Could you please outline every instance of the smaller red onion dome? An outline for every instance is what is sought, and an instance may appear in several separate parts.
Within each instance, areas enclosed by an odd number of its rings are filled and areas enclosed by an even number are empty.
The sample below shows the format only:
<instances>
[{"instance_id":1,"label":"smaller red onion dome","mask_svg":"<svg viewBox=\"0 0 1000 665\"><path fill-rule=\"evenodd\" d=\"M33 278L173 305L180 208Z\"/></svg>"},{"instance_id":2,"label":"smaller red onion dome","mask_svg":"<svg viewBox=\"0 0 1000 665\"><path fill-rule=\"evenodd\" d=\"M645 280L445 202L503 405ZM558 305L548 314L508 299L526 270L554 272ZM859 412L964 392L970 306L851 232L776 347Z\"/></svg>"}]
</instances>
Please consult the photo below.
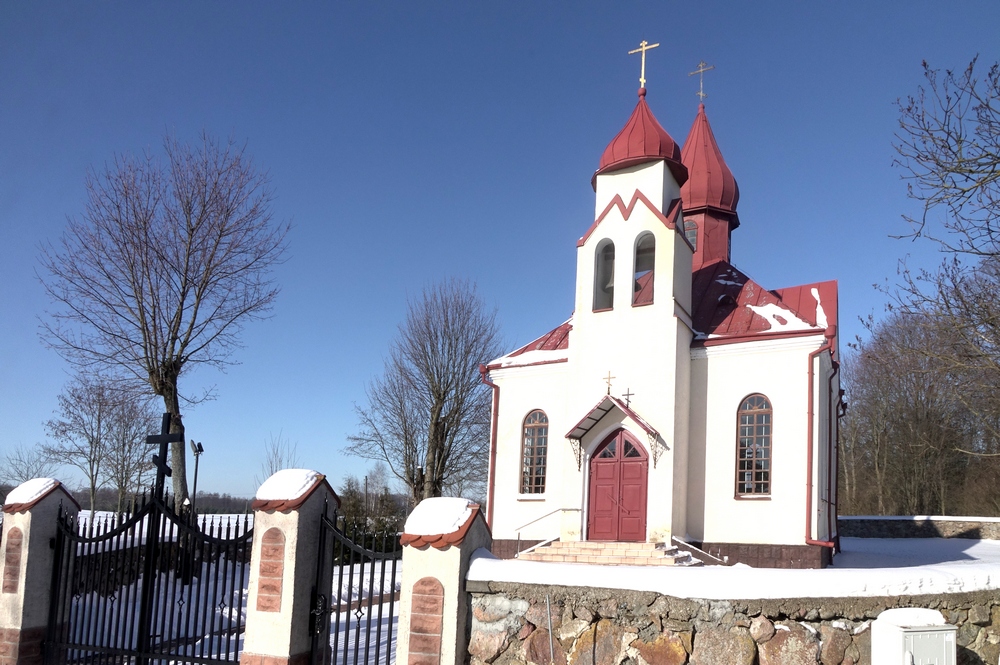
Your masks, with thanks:
<instances>
[{"instance_id":1,"label":"smaller red onion dome","mask_svg":"<svg viewBox=\"0 0 1000 665\"><path fill-rule=\"evenodd\" d=\"M688 178L687 168L682 164L679 146L658 122L645 102L646 88L640 88L638 92L639 100L631 116L623 128L608 145L601 157L596 175L651 161L664 160L678 184L682 185Z\"/></svg>"},{"instance_id":2,"label":"smaller red onion dome","mask_svg":"<svg viewBox=\"0 0 1000 665\"><path fill-rule=\"evenodd\" d=\"M708 208L735 213L739 198L739 190L736 180L724 160L706 116L704 104L700 104L699 109L682 151L682 162L687 167L690 177L680 190L684 211Z\"/></svg>"}]
</instances>

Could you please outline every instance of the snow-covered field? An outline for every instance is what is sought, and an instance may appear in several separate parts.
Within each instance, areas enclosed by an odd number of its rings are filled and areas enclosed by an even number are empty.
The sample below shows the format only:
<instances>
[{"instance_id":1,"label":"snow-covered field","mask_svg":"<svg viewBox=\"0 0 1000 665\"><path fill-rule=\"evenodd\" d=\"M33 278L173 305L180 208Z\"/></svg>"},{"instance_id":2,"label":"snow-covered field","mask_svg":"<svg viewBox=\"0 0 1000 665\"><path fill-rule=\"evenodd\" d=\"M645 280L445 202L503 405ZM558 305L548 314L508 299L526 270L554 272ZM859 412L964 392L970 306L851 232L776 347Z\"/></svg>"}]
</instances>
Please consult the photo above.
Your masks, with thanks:
<instances>
[{"instance_id":1,"label":"snow-covered field","mask_svg":"<svg viewBox=\"0 0 1000 665\"><path fill-rule=\"evenodd\" d=\"M495 581L578 586L581 579L600 580L596 584L605 588L654 591L675 597L713 599L833 597L892 596L965 592L1000 589L1000 542L959 539L876 539L842 538L842 553L835 557L834 565L822 570L761 569L743 566L659 567L615 566L587 572L588 564L561 564L515 560L499 560L483 549L476 552L467 579L478 581Z\"/></svg>"}]
</instances>

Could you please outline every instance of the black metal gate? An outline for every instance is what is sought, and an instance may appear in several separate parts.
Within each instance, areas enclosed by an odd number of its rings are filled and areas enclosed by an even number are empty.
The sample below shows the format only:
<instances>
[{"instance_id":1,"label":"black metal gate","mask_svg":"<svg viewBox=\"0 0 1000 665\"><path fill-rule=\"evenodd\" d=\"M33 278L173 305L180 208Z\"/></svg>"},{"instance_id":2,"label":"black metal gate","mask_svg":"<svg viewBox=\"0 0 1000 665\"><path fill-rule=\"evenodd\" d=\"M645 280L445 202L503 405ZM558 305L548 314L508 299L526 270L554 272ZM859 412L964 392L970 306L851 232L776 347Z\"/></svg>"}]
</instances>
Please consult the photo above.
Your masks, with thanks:
<instances>
[{"instance_id":1,"label":"black metal gate","mask_svg":"<svg viewBox=\"0 0 1000 665\"><path fill-rule=\"evenodd\" d=\"M75 513L59 514L54 550L48 630L44 647L45 665L149 664L162 661L199 664L238 663L245 623L244 606L249 580L252 533L248 516L237 518L202 517L199 524L179 514L165 497L165 477L172 474L166 463L168 443L182 440L181 434L169 434L170 414L164 414L160 435L147 436L147 443L159 445L159 454L152 457L158 473L152 494L134 503L129 513L96 523L89 521L82 528Z\"/></svg>"},{"instance_id":2,"label":"black metal gate","mask_svg":"<svg viewBox=\"0 0 1000 665\"><path fill-rule=\"evenodd\" d=\"M249 580L252 533L248 518L201 517L198 524L189 523L159 497L147 497L125 518L106 520L80 528L75 514L61 515L56 540L48 636L45 657L47 665L125 663L145 664L156 661L205 664L238 662L244 623L243 605Z\"/></svg>"},{"instance_id":3,"label":"black metal gate","mask_svg":"<svg viewBox=\"0 0 1000 665\"><path fill-rule=\"evenodd\" d=\"M312 637L312 665L376 665L393 663L395 659L395 639L399 597L398 570L402 554L396 530L372 530L366 521L338 526L336 512L331 516L326 505L321 519L310 629Z\"/></svg>"}]
</instances>

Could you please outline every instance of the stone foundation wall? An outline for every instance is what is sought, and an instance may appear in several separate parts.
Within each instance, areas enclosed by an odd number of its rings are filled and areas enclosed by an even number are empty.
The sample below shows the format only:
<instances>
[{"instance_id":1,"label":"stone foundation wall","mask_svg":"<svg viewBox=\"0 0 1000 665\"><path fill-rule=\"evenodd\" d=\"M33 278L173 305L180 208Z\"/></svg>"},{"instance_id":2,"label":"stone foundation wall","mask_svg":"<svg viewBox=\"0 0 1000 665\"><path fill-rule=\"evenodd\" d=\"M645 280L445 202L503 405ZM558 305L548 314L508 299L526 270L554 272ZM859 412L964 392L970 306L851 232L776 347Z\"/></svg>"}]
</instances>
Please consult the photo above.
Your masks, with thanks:
<instances>
[{"instance_id":1,"label":"stone foundation wall","mask_svg":"<svg viewBox=\"0 0 1000 665\"><path fill-rule=\"evenodd\" d=\"M841 537L882 538L959 538L1000 540L1000 520L959 519L938 517L865 517L838 517L838 532Z\"/></svg>"},{"instance_id":2,"label":"stone foundation wall","mask_svg":"<svg viewBox=\"0 0 1000 665\"><path fill-rule=\"evenodd\" d=\"M980 592L934 596L713 601L675 598L652 592L471 581L466 586L471 595L472 623L469 651L472 665L552 665L816 665L870 665L871 621L886 609L897 607L923 607L939 610L957 629L958 665L996 664L1000 658L1000 592Z\"/></svg>"}]
</instances>

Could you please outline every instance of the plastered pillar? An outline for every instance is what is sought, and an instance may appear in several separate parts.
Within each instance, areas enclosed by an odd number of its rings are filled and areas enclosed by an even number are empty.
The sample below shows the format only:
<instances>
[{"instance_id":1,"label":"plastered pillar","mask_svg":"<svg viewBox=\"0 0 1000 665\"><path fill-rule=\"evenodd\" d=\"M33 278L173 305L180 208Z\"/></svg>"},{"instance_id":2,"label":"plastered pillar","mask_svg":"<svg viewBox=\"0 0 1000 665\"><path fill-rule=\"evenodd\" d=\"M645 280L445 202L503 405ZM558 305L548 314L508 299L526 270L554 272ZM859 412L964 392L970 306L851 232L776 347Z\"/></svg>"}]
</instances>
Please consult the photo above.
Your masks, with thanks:
<instances>
[{"instance_id":1,"label":"plastered pillar","mask_svg":"<svg viewBox=\"0 0 1000 665\"><path fill-rule=\"evenodd\" d=\"M307 665L311 657L310 615L313 586L316 582L322 516L325 509L332 517L339 506L339 499L321 474L299 470L280 471L262 485L254 502L254 529L244 645L240 660L241 665ZM270 482L273 487L286 488L295 483L281 482L279 475L290 472L313 473L311 484L300 488L300 493L286 493L286 498L273 498L276 494L266 491ZM333 538L326 538L325 568L321 573L320 588L331 588Z\"/></svg>"},{"instance_id":2,"label":"plastered pillar","mask_svg":"<svg viewBox=\"0 0 1000 665\"><path fill-rule=\"evenodd\" d=\"M80 507L59 482L51 479L35 479L23 484L11 492L4 507L3 535L0 545L2 571L0 571L0 665L42 665L42 647L46 634L50 604L54 551L50 543L56 537L58 516L61 504L64 511L75 515ZM20 497L27 497L29 501L21 501Z\"/></svg>"},{"instance_id":3,"label":"plastered pillar","mask_svg":"<svg viewBox=\"0 0 1000 665\"><path fill-rule=\"evenodd\" d=\"M479 506L466 501L468 515L453 513L460 500L451 498L435 498L422 501L408 519L401 540L403 551L400 604L396 657L396 665L460 665L468 660L467 630L470 608L465 580L472 554L479 548L490 549L492 537ZM449 525L447 533L433 533L438 525Z\"/></svg>"}]
</instances>

